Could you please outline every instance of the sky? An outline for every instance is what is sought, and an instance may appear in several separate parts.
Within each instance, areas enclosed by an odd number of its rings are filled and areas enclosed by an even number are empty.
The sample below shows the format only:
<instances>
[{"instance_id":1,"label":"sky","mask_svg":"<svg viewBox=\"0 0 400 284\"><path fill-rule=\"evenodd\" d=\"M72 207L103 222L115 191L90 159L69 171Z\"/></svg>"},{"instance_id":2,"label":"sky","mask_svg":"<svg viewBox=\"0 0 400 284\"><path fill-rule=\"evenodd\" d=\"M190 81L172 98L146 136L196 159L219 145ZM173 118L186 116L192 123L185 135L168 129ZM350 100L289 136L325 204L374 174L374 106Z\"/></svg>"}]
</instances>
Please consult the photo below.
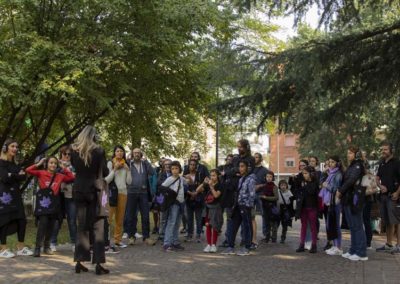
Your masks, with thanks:
<instances>
[{"instance_id":1,"label":"sky","mask_svg":"<svg viewBox=\"0 0 400 284\"><path fill-rule=\"evenodd\" d=\"M281 30L277 32L274 34L278 39L286 41L289 37L292 37L296 35L296 32L293 26L294 22L294 18L293 15L289 15L291 16L283 17L278 17L270 19L270 23L271 22L281 27ZM310 10L305 17L305 22L311 26L313 28L317 28L318 26L319 15L318 14L318 10L317 6L313 6Z\"/></svg>"}]
</instances>

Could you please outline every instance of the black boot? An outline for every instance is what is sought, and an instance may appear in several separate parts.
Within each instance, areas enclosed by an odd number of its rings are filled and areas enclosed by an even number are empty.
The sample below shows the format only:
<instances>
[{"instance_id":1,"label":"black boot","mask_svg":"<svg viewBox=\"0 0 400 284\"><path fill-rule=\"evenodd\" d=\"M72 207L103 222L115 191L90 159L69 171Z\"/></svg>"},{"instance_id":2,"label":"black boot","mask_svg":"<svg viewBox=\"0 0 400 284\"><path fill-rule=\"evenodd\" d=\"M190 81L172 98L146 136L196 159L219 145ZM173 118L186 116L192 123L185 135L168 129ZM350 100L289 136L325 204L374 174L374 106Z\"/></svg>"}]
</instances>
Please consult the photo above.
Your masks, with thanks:
<instances>
[{"instance_id":1,"label":"black boot","mask_svg":"<svg viewBox=\"0 0 400 284\"><path fill-rule=\"evenodd\" d=\"M41 248L40 247L36 247L34 251L34 252L33 256L36 257L40 257L40 252Z\"/></svg>"},{"instance_id":2,"label":"black boot","mask_svg":"<svg viewBox=\"0 0 400 284\"><path fill-rule=\"evenodd\" d=\"M304 245L300 245L298 249L295 251L299 253L301 252L305 252L305 250Z\"/></svg>"},{"instance_id":3,"label":"black boot","mask_svg":"<svg viewBox=\"0 0 400 284\"><path fill-rule=\"evenodd\" d=\"M88 272L88 268L87 268L84 266L78 261L76 264L75 268L75 272L78 273L82 272L80 271L84 272Z\"/></svg>"},{"instance_id":4,"label":"black boot","mask_svg":"<svg viewBox=\"0 0 400 284\"><path fill-rule=\"evenodd\" d=\"M317 253L317 246L316 245L312 245L311 249L310 249L309 253Z\"/></svg>"},{"instance_id":5,"label":"black boot","mask_svg":"<svg viewBox=\"0 0 400 284\"><path fill-rule=\"evenodd\" d=\"M100 264L96 264L96 269L95 267L96 275L110 274L109 273L111 272L107 269L103 268Z\"/></svg>"}]
</instances>

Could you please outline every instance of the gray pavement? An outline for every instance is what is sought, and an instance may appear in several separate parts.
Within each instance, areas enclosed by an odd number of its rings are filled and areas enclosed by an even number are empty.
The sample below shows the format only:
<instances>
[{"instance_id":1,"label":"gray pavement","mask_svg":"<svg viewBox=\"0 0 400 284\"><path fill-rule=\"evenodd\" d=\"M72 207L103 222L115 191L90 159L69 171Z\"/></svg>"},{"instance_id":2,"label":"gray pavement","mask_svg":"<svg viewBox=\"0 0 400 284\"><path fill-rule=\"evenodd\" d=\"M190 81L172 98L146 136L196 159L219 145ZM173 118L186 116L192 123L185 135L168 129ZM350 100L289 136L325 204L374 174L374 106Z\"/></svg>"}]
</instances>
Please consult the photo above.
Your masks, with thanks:
<instances>
[{"instance_id":1,"label":"gray pavement","mask_svg":"<svg viewBox=\"0 0 400 284\"><path fill-rule=\"evenodd\" d=\"M59 246L56 255L37 258L29 257L18 257L8 260L0 259L0 283L152 283L298 283L393 283L400 284L400 255L393 256L387 253L378 253L369 250L369 261L355 263L338 256L328 256L320 250L325 243L324 234L320 234L319 252L314 255L307 252L299 254L294 251L298 247L299 233L299 222L288 233L287 244L261 244L258 250L250 256L224 256L220 254L206 254L201 252L205 244L189 243L183 243L187 250L181 252L166 253L162 251L160 243L153 247L149 247L140 242L135 245L122 250L120 254L108 255L106 267L111 270L111 275L95 276L93 265L87 264L90 270L88 273L75 274L71 248L67 245ZM375 238L373 244L376 248L384 242L382 237ZM348 245L349 235L345 233L344 248Z\"/></svg>"}]
</instances>

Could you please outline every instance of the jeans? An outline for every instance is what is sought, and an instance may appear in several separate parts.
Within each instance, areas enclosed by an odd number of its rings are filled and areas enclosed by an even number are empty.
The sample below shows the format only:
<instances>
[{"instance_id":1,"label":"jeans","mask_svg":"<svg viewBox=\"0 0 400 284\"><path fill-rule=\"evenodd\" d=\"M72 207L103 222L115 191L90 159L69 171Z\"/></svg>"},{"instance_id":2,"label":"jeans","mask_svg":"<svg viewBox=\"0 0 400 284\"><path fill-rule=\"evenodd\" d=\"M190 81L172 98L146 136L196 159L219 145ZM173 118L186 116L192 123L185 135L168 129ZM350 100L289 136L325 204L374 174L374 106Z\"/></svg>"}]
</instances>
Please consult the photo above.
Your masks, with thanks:
<instances>
[{"instance_id":1,"label":"jeans","mask_svg":"<svg viewBox=\"0 0 400 284\"><path fill-rule=\"evenodd\" d=\"M202 232L202 216L203 208L201 207L194 207L188 206L186 203L187 223L188 228L187 232L188 236L193 236L194 230L194 219L195 217L196 225L196 236L200 236Z\"/></svg>"},{"instance_id":2,"label":"jeans","mask_svg":"<svg viewBox=\"0 0 400 284\"><path fill-rule=\"evenodd\" d=\"M373 234L372 229L371 218L371 214L372 206L373 202L368 200L367 200L365 204L365 206L363 210L363 221L365 229L367 247L370 247L371 245Z\"/></svg>"},{"instance_id":3,"label":"jeans","mask_svg":"<svg viewBox=\"0 0 400 284\"><path fill-rule=\"evenodd\" d=\"M353 255L355 254L360 257L367 257L366 250L366 236L363 225L363 211L353 213L350 206L344 206L344 210L348 225L350 229L351 239L351 245L349 251L349 253Z\"/></svg>"},{"instance_id":4,"label":"jeans","mask_svg":"<svg viewBox=\"0 0 400 284\"><path fill-rule=\"evenodd\" d=\"M261 193L257 193L256 196L256 209L261 213L262 219L262 231L264 236L268 235L267 234L267 221L265 219L264 214L263 210L264 212L262 201L260 198Z\"/></svg>"},{"instance_id":5,"label":"jeans","mask_svg":"<svg viewBox=\"0 0 400 284\"><path fill-rule=\"evenodd\" d=\"M74 198L66 198L64 199L65 205L65 211L67 219L68 226L70 239L71 244L75 244L76 240L77 232L76 209L76 205L73 199ZM51 239L51 244L52 244L56 245L59 232L60 228L61 230L62 223L59 222L59 220L56 220L52 234Z\"/></svg>"},{"instance_id":6,"label":"jeans","mask_svg":"<svg viewBox=\"0 0 400 284\"><path fill-rule=\"evenodd\" d=\"M251 244L251 233L252 221L251 212L252 208L250 207L242 207L242 205L239 209L239 207L235 207L233 211L232 218L232 231L230 231L229 237L228 239L229 247L233 248L235 244L235 241L238 230L240 226L242 227L244 238L245 247L250 250Z\"/></svg>"},{"instance_id":7,"label":"jeans","mask_svg":"<svg viewBox=\"0 0 400 284\"><path fill-rule=\"evenodd\" d=\"M232 208L225 208L226 215L227 215L225 237L226 242L228 242L230 234L232 233L233 226L232 219Z\"/></svg>"},{"instance_id":8,"label":"jeans","mask_svg":"<svg viewBox=\"0 0 400 284\"><path fill-rule=\"evenodd\" d=\"M177 245L179 244L179 229L181 221L183 210L183 205L179 204L173 204L167 211L167 217L168 215L167 223L165 231L164 240L164 246L168 246Z\"/></svg>"},{"instance_id":9,"label":"jeans","mask_svg":"<svg viewBox=\"0 0 400 284\"><path fill-rule=\"evenodd\" d=\"M150 210L148 197L147 193L128 193L127 197L126 210L125 215L126 213L126 227L125 229L128 234L128 238L134 237L137 232L138 211L140 211L142 224L142 232L144 240L150 237Z\"/></svg>"},{"instance_id":10,"label":"jeans","mask_svg":"<svg viewBox=\"0 0 400 284\"><path fill-rule=\"evenodd\" d=\"M310 225L311 231L312 245L316 247L317 241L317 209L315 208L303 208L301 211L301 228L300 241L300 245L304 246L306 239L306 233L308 224Z\"/></svg>"},{"instance_id":11,"label":"jeans","mask_svg":"<svg viewBox=\"0 0 400 284\"><path fill-rule=\"evenodd\" d=\"M162 212L160 213L161 217L159 232L159 236L162 237L164 237L167 224L168 216L168 211L164 212Z\"/></svg>"}]
</instances>

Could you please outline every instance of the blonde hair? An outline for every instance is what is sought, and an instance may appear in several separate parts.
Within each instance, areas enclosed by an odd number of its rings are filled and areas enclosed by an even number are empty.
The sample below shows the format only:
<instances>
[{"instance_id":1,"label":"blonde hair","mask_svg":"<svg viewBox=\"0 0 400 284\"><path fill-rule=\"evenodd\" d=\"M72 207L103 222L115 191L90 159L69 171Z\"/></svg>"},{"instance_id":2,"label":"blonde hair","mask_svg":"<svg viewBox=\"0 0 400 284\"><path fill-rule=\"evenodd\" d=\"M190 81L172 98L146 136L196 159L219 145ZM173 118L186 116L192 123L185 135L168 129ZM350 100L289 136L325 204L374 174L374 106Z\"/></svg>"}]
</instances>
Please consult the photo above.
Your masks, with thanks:
<instances>
[{"instance_id":1,"label":"blonde hair","mask_svg":"<svg viewBox=\"0 0 400 284\"><path fill-rule=\"evenodd\" d=\"M88 166L91 161L92 151L99 147L99 145L95 142L95 138L97 133L95 128L93 126L87 125L82 131L77 138L75 142L72 146L73 150L77 151L79 153L79 157L83 160L86 166Z\"/></svg>"}]
</instances>

